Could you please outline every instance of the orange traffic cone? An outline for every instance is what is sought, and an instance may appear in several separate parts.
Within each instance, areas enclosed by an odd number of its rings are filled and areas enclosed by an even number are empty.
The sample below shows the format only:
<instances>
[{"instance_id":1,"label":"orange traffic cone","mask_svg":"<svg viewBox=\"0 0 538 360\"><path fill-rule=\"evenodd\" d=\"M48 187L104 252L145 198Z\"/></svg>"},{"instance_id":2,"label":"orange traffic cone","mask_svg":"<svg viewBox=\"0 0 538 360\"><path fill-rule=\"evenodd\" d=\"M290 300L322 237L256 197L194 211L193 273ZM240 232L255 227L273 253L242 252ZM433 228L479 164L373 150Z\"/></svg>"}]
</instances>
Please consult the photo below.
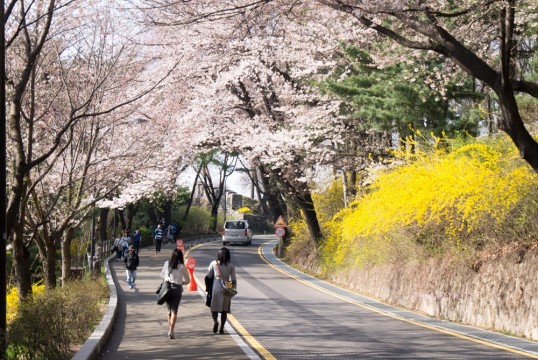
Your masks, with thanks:
<instances>
[{"instance_id":1,"label":"orange traffic cone","mask_svg":"<svg viewBox=\"0 0 538 360\"><path fill-rule=\"evenodd\" d=\"M188 291L197 291L197 284L193 274L195 265L196 263L195 259L189 256L186 260L186 265L189 273L190 281L190 282L188 286Z\"/></svg>"},{"instance_id":2,"label":"orange traffic cone","mask_svg":"<svg viewBox=\"0 0 538 360\"><path fill-rule=\"evenodd\" d=\"M197 291L197 284L193 274L194 269L188 268L190 278L190 282L188 286L188 291Z\"/></svg>"}]
</instances>

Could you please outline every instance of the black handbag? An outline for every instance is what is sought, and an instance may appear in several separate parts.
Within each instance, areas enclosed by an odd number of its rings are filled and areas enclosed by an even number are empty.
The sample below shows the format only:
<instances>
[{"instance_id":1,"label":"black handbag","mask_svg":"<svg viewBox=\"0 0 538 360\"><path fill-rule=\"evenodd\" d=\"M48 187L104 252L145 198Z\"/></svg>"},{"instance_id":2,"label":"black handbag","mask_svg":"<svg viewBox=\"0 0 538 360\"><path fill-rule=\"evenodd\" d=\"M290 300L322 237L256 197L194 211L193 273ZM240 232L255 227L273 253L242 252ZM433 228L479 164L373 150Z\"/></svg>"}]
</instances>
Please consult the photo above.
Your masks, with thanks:
<instances>
[{"instance_id":1,"label":"black handbag","mask_svg":"<svg viewBox=\"0 0 538 360\"><path fill-rule=\"evenodd\" d=\"M160 285L156 292L157 296L157 305L161 305L165 303L168 297L168 295L171 289L171 285L170 281L163 279L163 280ZM169 274L167 275L170 275L170 271Z\"/></svg>"},{"instance_id":2,"label":"black handbag","mask_svg":"<svg viewBox=\"0 0 538 360\"><path fill-rule=\"evenodd\" d=\"M208 276L205 276L204 280L205 282L207 296L206 294L206 306L211 307L212 294L212 290L213 278L209 278Z\"/></svg>"}]
</instances>

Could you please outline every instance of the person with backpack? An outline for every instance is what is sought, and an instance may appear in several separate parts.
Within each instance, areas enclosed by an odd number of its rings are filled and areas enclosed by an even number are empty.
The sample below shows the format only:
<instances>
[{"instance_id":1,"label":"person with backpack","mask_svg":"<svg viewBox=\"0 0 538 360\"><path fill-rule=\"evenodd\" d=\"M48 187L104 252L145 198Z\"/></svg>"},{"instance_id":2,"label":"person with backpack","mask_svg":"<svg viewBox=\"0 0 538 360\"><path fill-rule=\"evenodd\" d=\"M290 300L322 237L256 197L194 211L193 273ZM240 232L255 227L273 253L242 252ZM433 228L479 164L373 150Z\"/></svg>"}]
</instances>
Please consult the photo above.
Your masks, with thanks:
<instances>
[{"instance_id":1,"label":"person with backpack","mask_svg":"<svg viewBox=\"0 0 538 360\"><path fill-rule=\"evenodd\" d=\"M131 237L130 239L129 231L127 230L125 230L124 235L121 239L121 241L120 245L121 245L120 249L122 256L123 260L124 259L128 250L130 243Z\"/></svg>"},{"instance_id":2,"label":"person with backpack","mask_svg":"<svg viewBox=\"0 0 538 360\"><path fill-rule=\"evenodd\" d=\"M157 228L155 229L154 233L154 237L156 248L155 254L156 253L160 253L164 236L164 232L163 227L161 223L159 223Z\"/></svg>"},{"instance_id":3,"label":"person with backpack","mask_svg":"<svg viewBox=\"0 0 538 360\"><path fill-rule=\"evenodd\" d=\"M127 253L124 258L125 268L126 266L126 272L127 282L130 289L134 288L137 274L137 268L139 264L139 258L134 246L130 245Z\"/></svg>"},{"instance_id":4,"label":"person with backpack","mask_svg":"<svg viewBox=\"0 0 538 360\"><path fill-rule=\"evenodd\" d=\"M116 253L116 261L121 261L123 251L121 243L121 237L119 236L115 239L114 244L114 246L112 250L113 251Z\"/></svg>"},{"instance_id":5,"label":"person with backpack","mask_svg":"<svg viewBox=\"0 0 538 360\"><path fill-rule=\"evenodd\" d=\"M172 243L174 242L175 225L173 223L168 226L166 235L167 239L167 242Z\"/></svg>"}]
</instances>

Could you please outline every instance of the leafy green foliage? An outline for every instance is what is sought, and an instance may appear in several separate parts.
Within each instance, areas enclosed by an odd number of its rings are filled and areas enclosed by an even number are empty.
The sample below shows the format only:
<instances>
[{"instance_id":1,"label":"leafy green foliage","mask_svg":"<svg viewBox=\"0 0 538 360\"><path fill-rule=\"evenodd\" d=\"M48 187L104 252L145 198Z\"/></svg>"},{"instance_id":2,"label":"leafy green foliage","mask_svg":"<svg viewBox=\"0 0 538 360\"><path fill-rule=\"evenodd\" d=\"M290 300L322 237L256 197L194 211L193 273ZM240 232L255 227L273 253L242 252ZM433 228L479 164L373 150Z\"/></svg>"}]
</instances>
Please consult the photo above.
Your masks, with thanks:
<instances>
[{"instance_id":1,"label":"leafy green foliage","mask_svg":"<svg viewBox=\"0 0 538 360\"><path fill-rule=\"evenodd\" d=\"M45 359L50 360L71 358L76 345L84 342L92 332L102 317L102 309L108 297L108 289L102 279L71 282L60 288L37 292L33 298L27 302L20 304L16 315L10 323L7 330L8 359Z\"/></svg>"},{"instance_id":2,"label":"leafy green foliage","mask_svg":"<svg viewBox=\"0 0 538 360\"><path fill-rule=\"evenodd\" d=\"M196 206L192 206L189 211L188 217L186 222L179 221L179 225L180 225L184 234L207 233L211 232L211 225L212 223L210 211L204 208ZM185 213L186 207L181 207L178 211L178 215L180 219L183 219L183 214Z\"/></svg>"},{"instance_id":3,"label":"leafy green foliage","mask_svg":"<svg viewBox=\"0 0 538 360\"><path fill-rule=\"evenodd\" d=\"M478 117L473 115L474 101L481 98L480 94L474 91L471 79L456 76L442 88L435 87L430 79L439 75L447 64L439 60L426 61L420 66L403 62L383 67L377 65L366 50L350 46L342 45L343 55L343 63L334 73L331 79L318 84L322 91L338 96L346 102L347 106L344 110L352 118L357 120L357 129L374 129L382 131L396 131L402 139L412 134L412 129L429 129L439 136L443 131L449 135L464 131L476 135ZM406 56L402 52L399 56Z\"/></svg>"}]
</instances>

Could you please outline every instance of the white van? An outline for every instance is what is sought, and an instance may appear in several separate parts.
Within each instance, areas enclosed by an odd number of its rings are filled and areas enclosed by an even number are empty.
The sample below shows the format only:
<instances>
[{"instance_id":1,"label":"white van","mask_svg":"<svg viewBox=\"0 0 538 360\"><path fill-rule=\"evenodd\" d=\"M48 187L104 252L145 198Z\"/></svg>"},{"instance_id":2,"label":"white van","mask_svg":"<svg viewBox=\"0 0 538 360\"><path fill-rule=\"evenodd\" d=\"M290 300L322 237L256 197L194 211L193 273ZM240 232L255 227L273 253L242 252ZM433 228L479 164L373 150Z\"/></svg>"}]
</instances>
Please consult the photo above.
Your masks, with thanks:
<instances>
[{"instance_id":1,"label":"white van","mask_svg":"<svg viewBox=\"0 0 538 360\"><path fill-rule=\"evenodd\" d=\"M227 220L224 224L224 230L222 240L224 246L231 243L239 243L247 245L251 245L253 233L249 226L248 222L245 220Z\"/></svg>"}]
</instances>

